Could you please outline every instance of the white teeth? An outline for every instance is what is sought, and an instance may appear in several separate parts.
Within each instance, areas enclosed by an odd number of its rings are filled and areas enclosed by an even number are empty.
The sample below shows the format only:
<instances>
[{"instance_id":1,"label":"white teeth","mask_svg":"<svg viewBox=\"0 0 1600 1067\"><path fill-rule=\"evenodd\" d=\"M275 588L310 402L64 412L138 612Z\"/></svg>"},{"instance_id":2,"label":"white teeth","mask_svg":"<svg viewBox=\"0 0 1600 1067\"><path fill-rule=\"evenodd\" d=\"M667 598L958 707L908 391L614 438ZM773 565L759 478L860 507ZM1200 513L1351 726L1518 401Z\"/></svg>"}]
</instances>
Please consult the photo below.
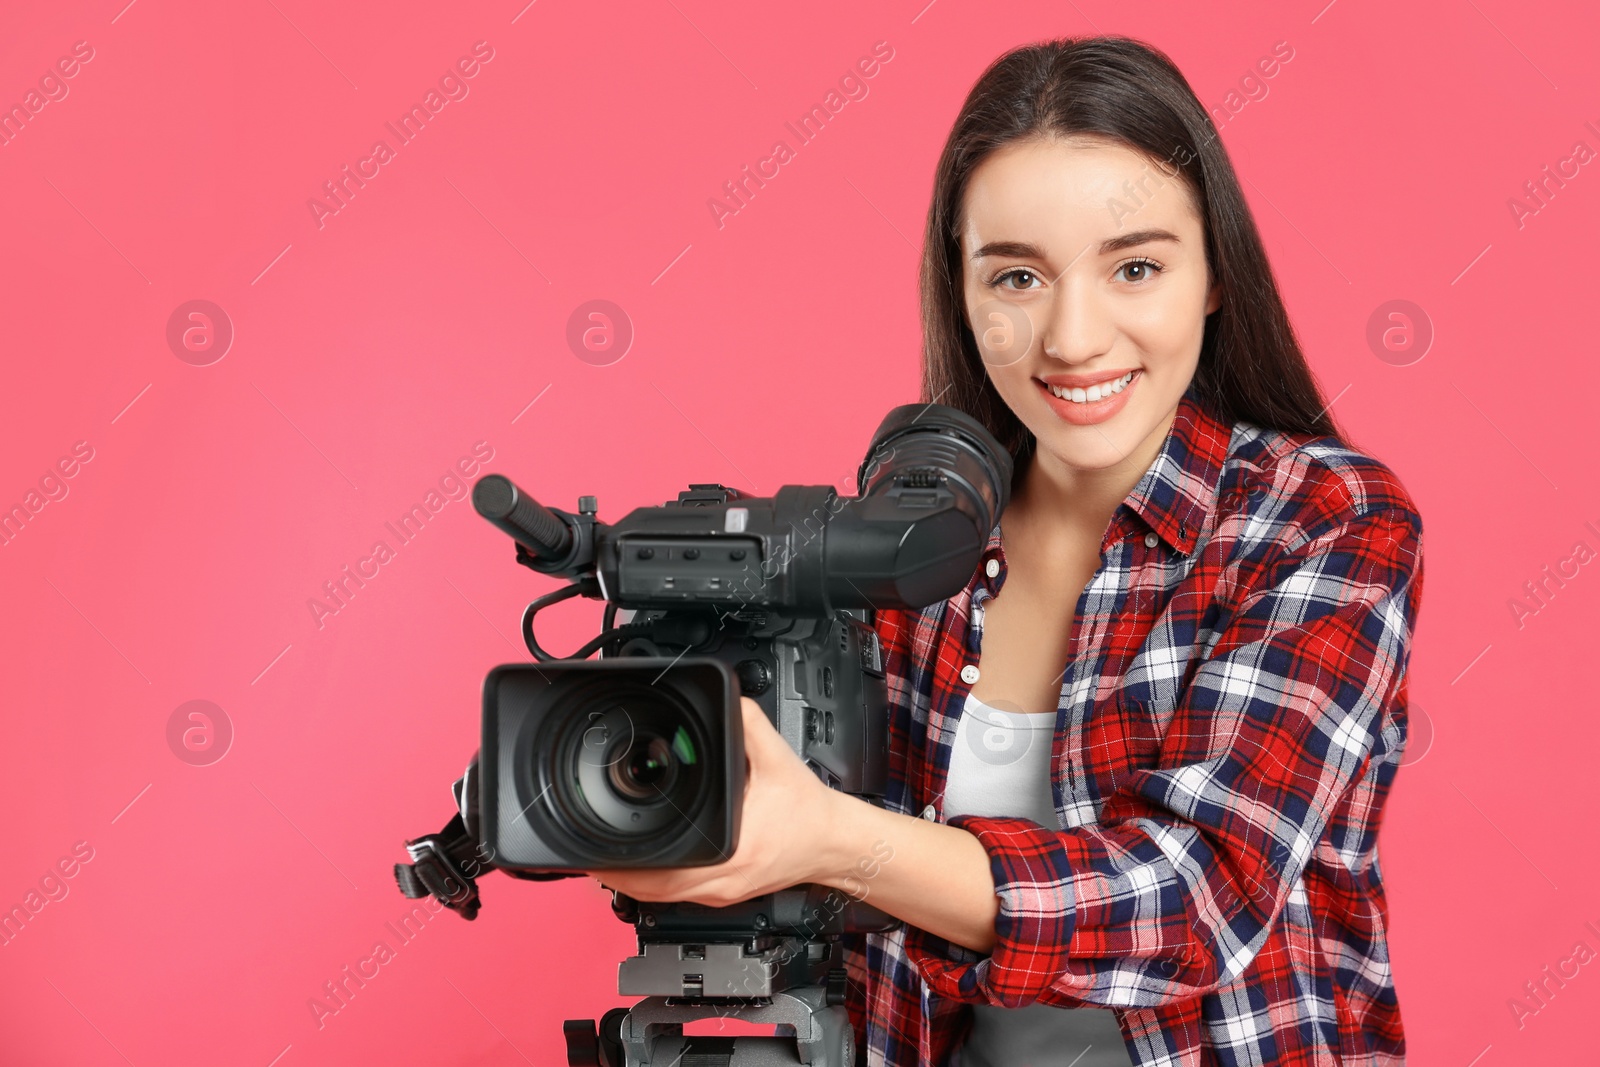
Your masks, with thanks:
<instances>
[{"instance_id":1,"label":"white teeth","mask_svg":"<svg viewBox=\"0 0 1600 1067\"><path fill-rule=\"evenodd\" d=\"M1122 391L1132 379L1135 372L1130 371L1121 377L1110 382L1098 384L1085 389L1076 387L1066 388L1050 385L1046 386L1056 397L1078 403L1088 403L1107 398Z\"/></svg>"}]
</instances>

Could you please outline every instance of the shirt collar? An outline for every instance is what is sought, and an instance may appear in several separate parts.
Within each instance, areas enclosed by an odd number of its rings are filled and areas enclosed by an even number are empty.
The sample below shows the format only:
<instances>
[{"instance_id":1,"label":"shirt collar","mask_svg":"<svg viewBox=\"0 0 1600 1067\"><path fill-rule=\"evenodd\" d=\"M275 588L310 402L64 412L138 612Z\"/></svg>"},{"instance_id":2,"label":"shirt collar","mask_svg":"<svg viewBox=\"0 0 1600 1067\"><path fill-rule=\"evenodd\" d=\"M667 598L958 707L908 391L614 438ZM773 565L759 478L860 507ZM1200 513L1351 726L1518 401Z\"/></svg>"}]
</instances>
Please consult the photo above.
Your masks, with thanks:
<instances>
[{"instance_id":1,"label":"shirt collar","mask_svg":"<svg viewBox=\"0 0 1600 1067\"><path fill-rule=\"evenodd\" d=\"M1231 427L1219 420L1200 400L1191 383L1180 400L1174 420L1160 452L1120 506L1112 522L1113 531L1123 515L1134 514L1171 547L1187 556L1192 550L1215 503L1218 484L1232 436ZM1003 560L1001 527L998 521L991 531L982 558Z\"/></svg>"},{"instance_id":2,"label":"shirt collar","mask_svg":"<svg viewBox=\"0 0 1600 1067\"><path fill-rule=\"evenodd\" d=\"M1119 508L1129 508L1171 547L1185 554L1191 553L1216 501L1217 488L1232 436L1231 427L1219 420L1201 401L1191 383L1180 400L1172 425L1158 455Z\"/></svg>"}]
</instances>

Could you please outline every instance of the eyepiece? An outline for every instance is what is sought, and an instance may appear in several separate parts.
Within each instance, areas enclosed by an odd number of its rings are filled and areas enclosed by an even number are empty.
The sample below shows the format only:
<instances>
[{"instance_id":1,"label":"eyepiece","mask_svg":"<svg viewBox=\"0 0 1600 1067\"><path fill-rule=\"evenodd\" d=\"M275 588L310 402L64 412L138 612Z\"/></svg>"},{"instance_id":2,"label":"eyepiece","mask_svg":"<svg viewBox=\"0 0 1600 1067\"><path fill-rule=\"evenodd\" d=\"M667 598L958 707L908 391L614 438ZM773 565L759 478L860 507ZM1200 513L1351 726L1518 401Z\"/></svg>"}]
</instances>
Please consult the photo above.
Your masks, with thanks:
<instances>
[{"instance_id":1,"label":"eyepiece","mask_svg":"<svg viewBox=\"0 0 1600 1067\"><path fill-rule=\"evenodd\" d=\"M886 477L900 477L903 484L914 484L919 477L953 480L963 489L966 500L980 510L978 527L986 536L1008 504L1013 474L1013 458L986 427L974 417L954 407L934 402L900 405L886 414L858 471L858 492L864 496Z\"/></svg>"}]
</instances>

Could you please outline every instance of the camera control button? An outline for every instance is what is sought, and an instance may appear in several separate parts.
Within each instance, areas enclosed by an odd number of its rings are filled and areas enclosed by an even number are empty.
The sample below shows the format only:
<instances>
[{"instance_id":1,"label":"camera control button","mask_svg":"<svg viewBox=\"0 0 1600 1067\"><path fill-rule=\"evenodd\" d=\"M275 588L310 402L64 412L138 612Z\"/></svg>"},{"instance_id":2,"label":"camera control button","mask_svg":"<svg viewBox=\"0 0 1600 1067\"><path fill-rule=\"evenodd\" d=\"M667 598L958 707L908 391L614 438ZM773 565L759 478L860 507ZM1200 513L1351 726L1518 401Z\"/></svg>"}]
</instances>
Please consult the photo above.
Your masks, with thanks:
<instances>
[{"instance_id":1,"label":"camera control button","mask_svg":"<svg viewBox=\"0 0 1600 1067\"><path fill-rule=\"evenodd\" d=\"M988 577L993 578L998 575L1000 567L998 559L992 558L987 561L985 567L985 571Z\"/></svg>"},{"instance_id":2,"label":"camera control button","mask_svg":"<svg viewBox=\"0 0 1600 1067\"><path fill-rule=\"evenodd\" d=\"M980 675L979 669L976 665L968 664L961 669L960 674L962 681L969 685L976 683Z\"/></svg>"}]
</instances>

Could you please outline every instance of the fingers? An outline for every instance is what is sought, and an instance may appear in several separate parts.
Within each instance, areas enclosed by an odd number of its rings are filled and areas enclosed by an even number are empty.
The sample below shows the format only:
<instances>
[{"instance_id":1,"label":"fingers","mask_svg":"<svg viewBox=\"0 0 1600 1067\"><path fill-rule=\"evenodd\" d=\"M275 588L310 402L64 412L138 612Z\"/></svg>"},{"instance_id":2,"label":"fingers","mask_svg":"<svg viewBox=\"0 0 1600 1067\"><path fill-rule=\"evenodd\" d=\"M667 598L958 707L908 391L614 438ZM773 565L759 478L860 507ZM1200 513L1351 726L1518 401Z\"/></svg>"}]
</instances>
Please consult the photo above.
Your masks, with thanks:
<instances>
[{"instance_id":1,"label":"fingers","mask_svg":"<svg viewBox=\"0 0 1600 1067\"><path fill-rule=\"evenodd\" d=\"M589 872L605 888L640 901L666 902L687 901L708 906L721 906L726 892L725 875L719 874L707 877L686 878L684 874L704 870L703 869L648 869Z\"/></svg>"},{"instance_id":2,"label":"fingers","mask_svg":"<svg viewBox=\"0 0 1600 1067\"><path fill-rule=\"evenodd\" d=\"M759 745L767 744L776 733L776 729L766 714L755 700L747 696L741 696L741 700L744 734L747 741Z\"/></svg>"},{"instance_id":3,"label":"fingers","mask_svg":"<svg viewBox=\"0 0 1600 1067\"><path fill-rule=\"evenodd\" d=\"M748 793L753 761L750 754L752 749L759 749L761 741L758 735L762 724L757 722L758 718L764 720L765 716L756 702L748 696L742 696L740 700L742 717L742 731L745 749L745 788Z\"/></svg>"},{"instance_id":4,"label":"fingers","mask_svg":"<svg viewBox=\"0 0 1600 1067\"><path fill-rule=\"evenodd\" d=\"M606 889L620 892L638 899L644 894L661 887L661 872L639 868L641 869L628 869L601 870L586 872Z\"/></svg>"}]
</instances>

